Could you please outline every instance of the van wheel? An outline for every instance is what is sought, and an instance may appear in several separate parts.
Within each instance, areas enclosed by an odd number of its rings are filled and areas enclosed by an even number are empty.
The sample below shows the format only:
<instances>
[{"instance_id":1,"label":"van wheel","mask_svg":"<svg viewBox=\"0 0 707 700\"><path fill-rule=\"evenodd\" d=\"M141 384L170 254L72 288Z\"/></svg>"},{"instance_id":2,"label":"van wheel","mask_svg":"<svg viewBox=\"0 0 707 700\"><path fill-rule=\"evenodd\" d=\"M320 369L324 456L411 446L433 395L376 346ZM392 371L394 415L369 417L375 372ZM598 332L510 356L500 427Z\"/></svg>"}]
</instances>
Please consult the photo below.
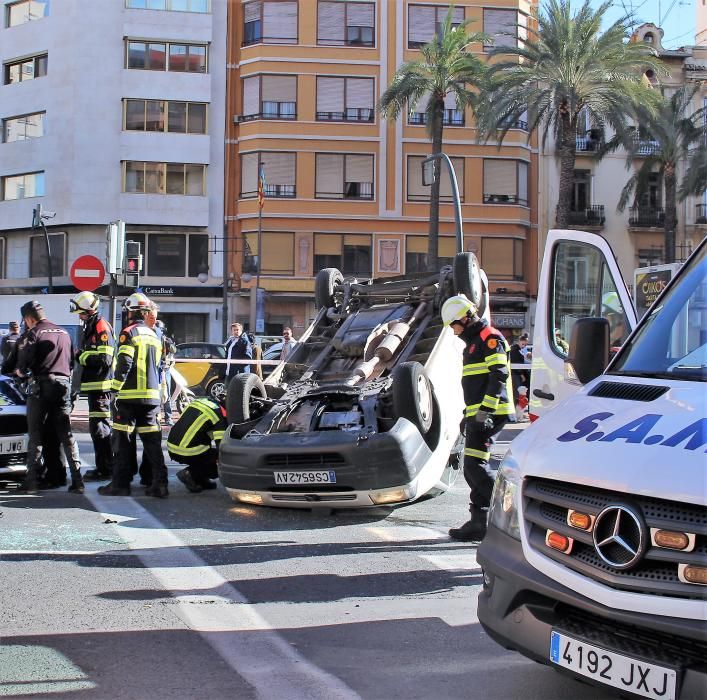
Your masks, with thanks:
<instances>
[{"instance_id":1,"label":"van wheel","mask_svg":"<svg viewBox=\"0 0 707 700\"><path fill-rule=\"evenodd\" d=\"M485 310L486 302L486 297L479 264L475 254L470 252L462 252L456 254L453 263L453 281L455 293L466 295L469 300L477 306L479 316L482 316Z\"/></svg>"},{"instance_id":2,"label":"van wheel","mask_svg":"<svg viewBox=\"0 0 707 700\"><path fill-rule=\"evenodd\" d=\"M424 437L432 426L434 405L432 389L428 379L423 371L423 367L420 363L412 361L403 363L394 368L393 375L392 391L393 397L393 409L397 418L404 417L414 424Z\"/></svg>"},{"instance_id":3,"label":"van wheel","mask_svg":"<svg viewBox=\"0 0 707 700\"><path fill-rule=\"evenodd\" d=\"M226 409L229 423L244 423L258 416L261 409L253 399L258 398L266 399L267 395L263 382L257 375L249 373L235 375L229 382L226 397Z\"/></svg>"},{"instance_id":4,"label":"van wheel","mask_svg":"<svg viewBox=\"0 0 707 700\"><path fill-rule=\"evenodd\" d=\"M335 305L335 288L343 283L343 275L337 268L323 268L317 274L315 280L315 303L317 309L325 308L329 308Z\"/></svg>"}]
</instances>

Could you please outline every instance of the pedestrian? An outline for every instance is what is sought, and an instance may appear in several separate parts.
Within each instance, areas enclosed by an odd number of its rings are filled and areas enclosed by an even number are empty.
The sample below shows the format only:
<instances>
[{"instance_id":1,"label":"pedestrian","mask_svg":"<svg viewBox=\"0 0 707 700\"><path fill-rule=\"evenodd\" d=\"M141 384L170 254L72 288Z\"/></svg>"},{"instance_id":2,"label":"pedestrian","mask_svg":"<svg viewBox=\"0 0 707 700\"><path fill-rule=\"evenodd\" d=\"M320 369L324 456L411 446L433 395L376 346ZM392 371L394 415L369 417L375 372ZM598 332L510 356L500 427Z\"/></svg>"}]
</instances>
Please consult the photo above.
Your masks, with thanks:
<instances>
[{"instance_id":1,"label":"pedestrian","mask_svg":"<svg viewBox=\"0 0 707 700\"><path fill-rule=\"evenodd\" d=\"M280 361L287 361L289 357L298 343L298 341L293 337L292 330L288 325L282 328L283 343L280 355Z\"/></svg>"},{"instance_id":2,"label":"pedestrian","mask_svg":"<svg viewBox=\"0 0 707 700\"><path fill-rule=\"evenodd\" d=\"M555 343L556 347L563 355L567 356L569 353L569 345L563 337L559 328L554 330L555 339Z\"/></svg>"},{"instance_id":3,"label":"pedestrian","mask_svg":"<svg viewBox=\"0 0 707 700\"><path fill-rule=\"evenodd\" d=\"M19 323L16 321L10 321L8 324L8 333L1 338L0 343L0 361L4 362L8 359L14 347L20 338L20 332Z\"/></svg>"},{"instance_id":4,"label":"pedestrian","mask_svg":"<svg viewBox=\"0 0 707 700\"><path fill-rule=\"evenodd\" d=\"M177 473L177 477L191 493L198 493L204 490L216 488L216 484L212 480L218 478L218 447L227 427L226 412L222 404L208 398L200 398L190 402L170 432L167 441L168 452L171 459L187 466Z\"/></svg>"},{"instance_id":5,"label":"pedestrian","mask_svg":"<svg viewBox=\"0 0 707 700\"><path fill-rule=\"evenodd\" d=\"M512 399L512 390L509 359L510 349L504 336L478 315L476 307L465 295L461 294L447 299L442 308L442 318L445 326L450 326L455 335L464 341L462 385L466 407L465 424L464 476L470 488L470 519L460 527L449 529L451 538L461 541L480 541L486 533L486 520L493 485L493 481L487 470L494 439L509 419L514 419L515 409Z\"/></svg>"},{"instance_id":6,"label":"pedestrian","mask_svg":"<svg viewBox=\"0 0 707 700\"><path fill-rule=\"evenodd\" d=\"M114 456L114 466L112 480L109 484L99 487L98 493L105 496L129 496L131 492L130 483L133 476L130 437L135 431L139 436L152 469L151 484L145 490L146 495L161 498L168 497L167 472L161 445L161 428L157 418L160 405L159 367L162 353L162 344L153 330L146 325L145 319L150 311L150 300L141 293L134 293L124 302L124 308L127 313L128 325L122 329L118 341L117 358L112 386L113 391L117 392L115 404L116 408L113 421L112 443Z\"/></svg>"},{"instance_id":7,"label":"pedestrian","mask_svg":"<svg viewBox=\"0 0 707 700\"><path fill-rule=\"evenodd\" d=\"M80 391L87 396L88 402L89 432L93 443L95 456L95 468L87 471L84 475L85 480L101 481L110 479L113 469L113 458L111 446L111 390L115 349L114 331L108 321L103 318L99 310L99 298L90 291L82 291L70 300L70 312L78 314L82 323L83 331L77 356L81 371Z\"/></svg>"},{"instance_id":8,"label":"pedestrian","mask_svg":"<svg viewBox=\"0 0 707 700\"><path fill-rule=\"evenodd\" d=\"M27 329L27 338L15 355L16 362L12 370L17 377L30 377L30 387L27 398L28 452L27 473L18 491L26 493L36 493L38 486L38 477L41 466L43 429L46 423L51 423L55 426L71 472L71 483L67 491L79 494L84 493L84 485L80 471L80 455L70 424L71 404L71 372L73 367L74 353L71 338L63 328L47 319L41 304L35 300L23 305L20 312Z\"/></svg>"},{"instance_id":9,"label":"pedestrian","mask_svg":"<svg viewBox=\"0 0 707 700\"><path fill-rule=\"evenodd\" d=\"M525 365L526 361L524 351L529 341L529 337L528 333L523 333L511 347L510 352L510 363ZM511 372L514 398L517 402L519 394L518 390L520 386L525 386L526 388L530 386L530 375L529 370L513 368Z\"/></svg>"},{"instance_id":10,"label":"pedestrian","mask_svg":"<svg viewBox=\"0 0 707 700\"><path fill-rule=\"evenodd\" d=\"M254 362L253 365L253 373L257 375L262 381L263 377L263 369L261 363L263 355L261 345L257 344L255 335L249 331L247 335L252 348L252 353Z\"/></svg>"},{"instance_id":11,"label":"pedestrian","mask_svg":"<svg viewBox=\"0 0 707 700\"><path fill-rule=\"evenodd\" d=\"M236 322L231 325L231 335L225 343L226 357L228 361L226 379L227 382L237 374L250 372L250 365L246 364L232 363L232 360L249 360L253 358L252 347L247 336L243 331L243 327L240 323Z\"/></svg>"},{"instance_id":12,"label":"pedestrian","mask_svg":"<svg viewBox=\"0 0 707 700\"><path fill-rule=\"evenodd\" d=\"M156 319L154 329L162 341L162 361L161 365L162 371L161 385L163 390L163 403L162 407L163 419L162 424L169 426L175 425L172 416L171 393L171 368L174 363L174 358L176 351L176 346L173 340L167 333L167 329L163 321Z\"/></svg>"}]
</instances>

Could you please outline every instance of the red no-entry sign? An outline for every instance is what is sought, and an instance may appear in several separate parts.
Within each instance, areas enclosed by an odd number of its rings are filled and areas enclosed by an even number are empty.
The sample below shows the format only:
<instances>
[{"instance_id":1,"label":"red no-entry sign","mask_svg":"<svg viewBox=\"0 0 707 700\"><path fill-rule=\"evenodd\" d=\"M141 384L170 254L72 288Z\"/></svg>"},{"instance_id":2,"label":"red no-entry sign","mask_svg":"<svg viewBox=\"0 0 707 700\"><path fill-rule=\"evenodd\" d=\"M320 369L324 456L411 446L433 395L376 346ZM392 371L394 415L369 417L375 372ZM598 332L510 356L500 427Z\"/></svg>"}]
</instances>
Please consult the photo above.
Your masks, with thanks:
<instances>
[{"instance_id":1,"label":"red no-entry sign","mask_svg":"<svg viewBox=\"0 0 707 700\"><path fill-rule=\"evenodd\" d=\"M93 291L99 287L103 282L105 274L105 269L103 264L97 257L90 255L84 255L75 260L70 269L70 277L71 281L76 288L81 291Z\"/></svg>"}]
</instances>

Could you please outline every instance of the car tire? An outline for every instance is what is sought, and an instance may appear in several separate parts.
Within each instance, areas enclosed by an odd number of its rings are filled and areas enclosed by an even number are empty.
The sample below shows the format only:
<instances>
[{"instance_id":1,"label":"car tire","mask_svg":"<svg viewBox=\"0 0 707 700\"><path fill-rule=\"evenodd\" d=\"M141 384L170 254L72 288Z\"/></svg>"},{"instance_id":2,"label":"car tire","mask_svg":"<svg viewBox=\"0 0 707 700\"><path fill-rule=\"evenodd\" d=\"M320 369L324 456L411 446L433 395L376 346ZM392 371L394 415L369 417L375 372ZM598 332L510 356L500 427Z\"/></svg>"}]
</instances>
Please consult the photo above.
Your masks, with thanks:
<instances>
[{"instance_id":1,"label":"car tire","mask_svg":"<svg viewBox=\"0 0 707 700\"><path fill-rule=\"evenodd\" d=\"M216 378L209 382L206 388L206 393L210 399L219 402L225 400L226 390L225 380Z\"/></svg>"},{"instance_id":2,"label":"car tire","mask_svg":"<svg viewBox=\"0 0 707 700\"><path fill-rule=\"evenodd\" d=\"M392 392L393 396L393 408L397 418L405 418L414 424L423 436L427 434L433 423L434 404L432 388L421 364L417 362L403 362L394 369L393 374Z\"/></svg>"},{"instance_id":3,"label":"car tire","mask_svg":"<svg viewBox=\"0 0 707 700\"><path fill-rule=\"evenodd\" d=\"M485 310L486 302L485 286L482 278L481 271L478 261L474 253L468 252L461 252L456 254L453 263L453 280L454 290L456 294L463 294L477 306L479 316L483 315Z\"/></svg>"},{"instance_id":4,"label":"car tire","mask_svg":"<svg viewBox=\"0 0 707 700\"><path fill-rule=\"evenodd\" d=\"M237 374L229 383L226 395L226 409L229 423L244 423L251 420L255 417L251 405L251 399L255 396L262 398L267 398L266 390L262 380L256 375L251 373Z\"/></svg>"},{"instance_id":5,"label":"car tire","mask_svg":"<svg viewBox=\"0 0 707 700\"><path fill-rule=\"evenodd\" d=\"M335 305L335 300L334 295L336 286L343 283L343 275L337 268L323 268L317 274L315 280L315 303L317 309L325 308L329 308Z\"/></svg>"}]
</instances>

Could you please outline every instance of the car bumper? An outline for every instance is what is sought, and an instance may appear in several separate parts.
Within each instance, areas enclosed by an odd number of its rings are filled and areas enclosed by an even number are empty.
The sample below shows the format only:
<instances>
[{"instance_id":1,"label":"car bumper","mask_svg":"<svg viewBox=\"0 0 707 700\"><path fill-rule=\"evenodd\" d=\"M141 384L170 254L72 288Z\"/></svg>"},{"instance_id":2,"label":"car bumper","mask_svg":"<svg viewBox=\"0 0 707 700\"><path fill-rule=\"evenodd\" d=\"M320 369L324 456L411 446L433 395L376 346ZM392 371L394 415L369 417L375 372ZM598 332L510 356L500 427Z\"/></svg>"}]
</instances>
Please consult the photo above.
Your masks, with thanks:
<instances>
[{"instance_id":1,"label":"car bumper","mask_svg":"<svg viewBox=\"0 0 707 700\"><path fill-rule=\"evenodd\" d=\"M401 418L389 432L363 436L339 431L304 433L281 433L233 439L228 434L221 443L219 459L219 476L223 484L236 500L264 505L309 508L317 506L348 508L407 502L417 498L417 478L432 454L418 430L408 421ZM274 475L276 471L314 471L331 470L336 473L336 483L277 486Z\"/></svg>"},{"instance_id":2,"label":"car bumper","mask_svg":"<svg viewBox=\"0 0 707 700\"><path fill-rule=\"evenodd\" d=\"M608 608L578 594L537 571L524 559L521 543L492 526L478 551L477 559L484 571L484 587L478 598L478 619L488 634L498 643L544 664L549 664L551 631L560 631L591 644L650 663L678 668L678 697L682 700L689 698L703 698L707 680L707 641L703 622ZM588 682L594 681L553 664L554 668L579 677ZM595 683L608 691L615 690L605 685ZM647 608L651 606L652 598L645 603Z\"/></svg>"}]
</instances>

